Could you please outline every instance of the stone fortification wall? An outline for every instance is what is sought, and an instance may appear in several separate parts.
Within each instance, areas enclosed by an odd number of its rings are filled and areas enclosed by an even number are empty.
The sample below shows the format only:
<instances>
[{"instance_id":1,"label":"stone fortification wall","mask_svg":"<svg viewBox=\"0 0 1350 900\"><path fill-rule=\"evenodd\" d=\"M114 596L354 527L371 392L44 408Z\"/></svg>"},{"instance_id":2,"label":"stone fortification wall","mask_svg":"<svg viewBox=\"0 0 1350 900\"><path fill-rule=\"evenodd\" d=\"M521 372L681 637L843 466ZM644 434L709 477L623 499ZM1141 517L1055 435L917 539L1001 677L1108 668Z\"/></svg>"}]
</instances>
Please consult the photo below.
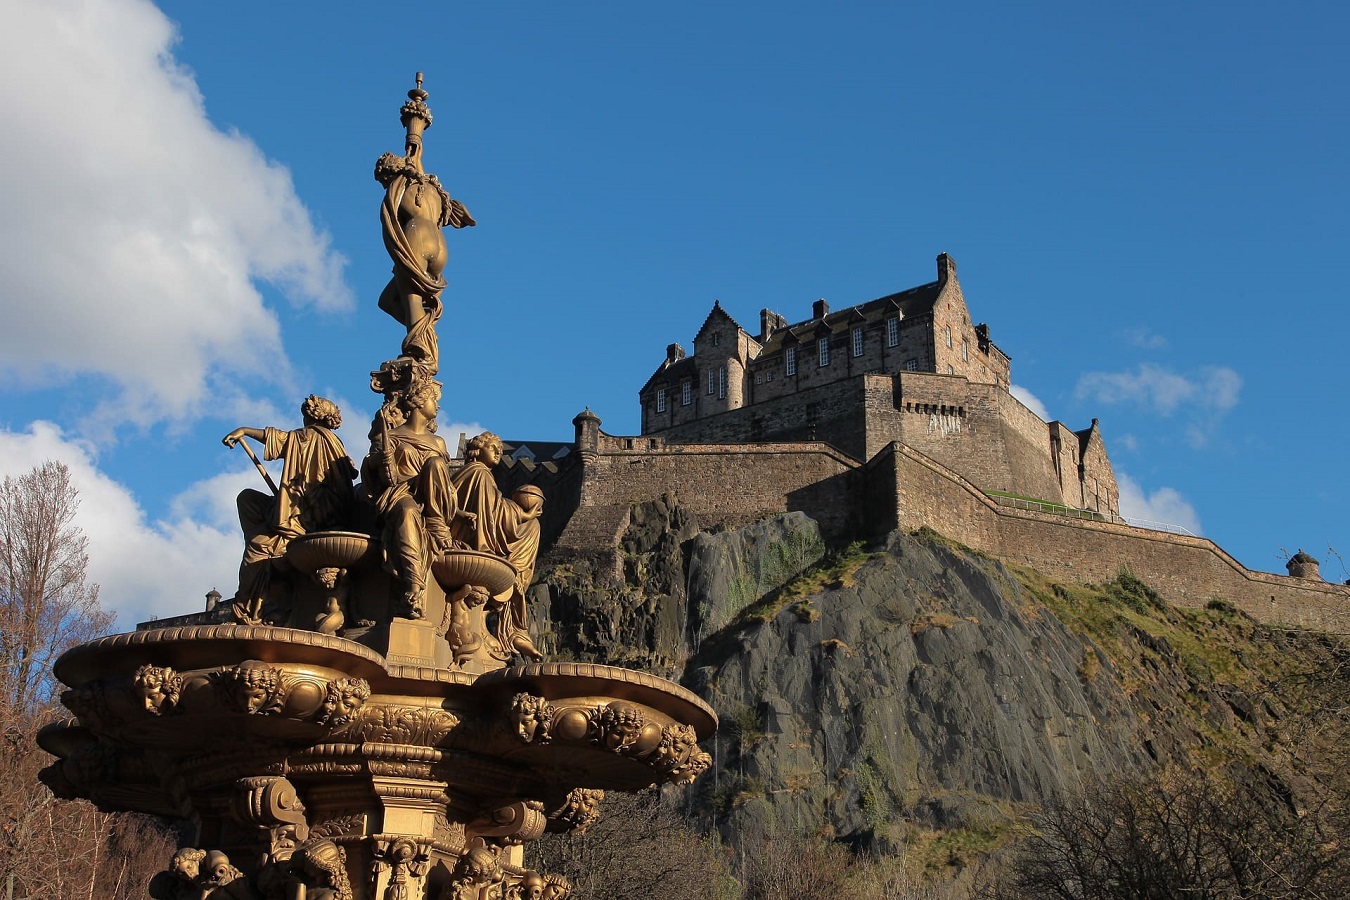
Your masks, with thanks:
<instances>
[{"instance_id":1,"label":"stone fortification wall","mask_svg":"<svg viewBox=\"0 0 1350 900\"><path fill-rule=\"evenodd\" d=\"M851 378L831 382L742 408L703 418L660 431L659 438L670 444L729 444L766 441L795 442L825 440L843 452L860 460L866 458L866 413L864 400L868 379Z\"/></svg>"},{"instance_id":2,"label":"stone fortification wall","mask_svg":"<svg viewBox=\"0 0 1350 900\"><path fill-rule=\"evenodd\" d=\"M1004 491L1074 506L1083 506L1084 496L1078 473L1080 447L1077 433L1058 426L1060 465L1056 467L1051 438L1052 428L1005 390L993 384L972 382L963 377L908 371L896 375L862 375L683 424L651 436L627 440L644 441L657 438L666 443L728 443L825 440L859 460L869 459L892 441L902 440L988 490ZM1115 512L1117 492L1103 448L1098 482L1110 489L1101 503L1105 511Z\"/></svg>"},{"instance_id":3,"label":"stone fortification wall","mask_svg":"<svg viewBox=\"0 0 1350 900\"><path fill-rule=\"evenodd\" d=\"M883 388L869 392L867 455L868 459L893 440L903 441L987 490L1004 491L1077 506L1080 500L1076 459L1062 484L1052 458L1049 426L1006 391L994 385L967 381L963 377L923 373L903 373L894 377L894 386L886 397ZM1071 452L1077 457L1077 436L1068 431L1074 442Z\"/></svg>"},{"instance_id":4,"label":"stone fortification wall","mask_svg":"<svg viewBox=\"0 0 1350 900\"><path fill-rule=\"evenodd\" d=\"M857 462L824 443L782 443L741 446L670 444L653 437L623 438L600 433L594 449L572 454L578 459L577 507L555 542L559 548L585 550L610 546L623 528L629 506L666 495L697 516L702 527L742 526L776 513L800 510L817 521L826 537L841 538L858 532L863 526L858 488Z\"/></svg>"},{"instance_id":5,"label":"stone fortification wall","mask_svg":"<svg viewBox=\"0 0 1350 900\"><path fill-rule=\"evenodd\" d=\"M1182 536L1123 525L1028 512L998 506L962 476L903 444L892 444L867 465L867 477L871 527L912 529L924 526L1008 562L1026 565L1053 577L1076 582L1105 582L1125 568L1160 592L1168 601L1180 606L1198 607L1217 597L1230 602L1261 621L1339 632L1350 631L1350 587L1251 571L1208 539ZM894 500L888 511L884 503Z\"/></svg>"}]
</instances>

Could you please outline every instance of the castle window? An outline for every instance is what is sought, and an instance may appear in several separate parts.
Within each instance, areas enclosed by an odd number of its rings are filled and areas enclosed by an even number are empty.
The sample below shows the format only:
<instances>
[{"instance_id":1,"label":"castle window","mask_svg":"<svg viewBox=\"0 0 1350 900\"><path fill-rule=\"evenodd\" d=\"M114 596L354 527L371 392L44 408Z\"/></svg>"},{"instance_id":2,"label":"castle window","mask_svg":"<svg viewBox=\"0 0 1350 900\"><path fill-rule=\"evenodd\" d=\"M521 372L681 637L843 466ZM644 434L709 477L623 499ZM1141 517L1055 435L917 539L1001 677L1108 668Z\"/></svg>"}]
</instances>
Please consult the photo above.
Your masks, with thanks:
<instances>
[{"instance_id":1,"label":"castle window","mask_svg":"<svg viewBox=\"0 0 1350 900\"><path fill-rule=\"evenodd\" d=\"M818 340L818 355L819 359L818 364L821 367L829 366L830 360L830 354L829 341L828 337L823 337Z\"/></svg>"},{"instance_id":2,"label":"castle window","mask_svg":"<svg viewBox=\"0 0 1350 900\"><path fill-rule=\"evenodd\" d=\"M772 382L774 373L770 370L767 374L766 379L768 382Z\"/></svg>"},{"instance_id":3,"label":"castle window","mask_svg":"<svg viewBox=\"0 0 1350 900\"><path fill-rule=\"evenodd\" d=\"M952 349L953 343L951 327L949 325L945 327L945 341L947 348Z\"/></svg>"},{"instance_id":4,"label":"castle window","mask_svg":"<svg viewBox=\"0 0 1350 900\"><path fill-rule=\"evenodd\" d=\"M954 370L953 366L949 364L946 368L948 375L954 375Z\"/></svg>"},{"instance_id":5,"label":"castle window","mask_svg":"<svg viewBox=\"0 0 1350 900\"><path fill-rule=\"evenodd\" d=\"M852 331L852 356L859 357L863 355L864 343L863 337L864 335L862 327L855 327Z\"/></svg>"},{"instance_id":6,"label":"castle window","mask_svg":"<svg viewBox=\"0 0 1350 900\"><path fill-rule=\"evenodd\" d=\"M681 401L684 406L690 405L692 398L692 385L690 381L686 381L682 383L681 392Z\"/></svg>"},{"instance_id":7,"label":"castle window","mask_svg":"<svg viewBox=\"0 0 1350 900\"><path fill-rule=\"evenodd\" d=\"M887 344L890 348L898 345L898 326L899 318L894 316L887 318L886 323Z\"/></svg>"},{"instance_id":8,"label":"castle window","mask_svg":"<svg viewBox=\"0 0 1350 900\"><path fill-rule=\"evenodd\" d=\"M906 371L917 371L919 367L918 361L915 357L910 359L906 360L904 367Z\"/></svg>"},{"instance_id":9,"label":"castle window","mask_svg":"<svg viewBox=\"0 0 1350 900\"><path fill-rule=\"evenodd\" d=\"M720 344L720 333L715 332L712 336L712 345L715 347Z\"/></svg>"},{"instance_id":10,"label":"castle window","mask_svg":"<svg viewBox=\"0 0 1350 900\"><path fill-rule=\"evenodd\" d=\"M726 367L724 366L717 370L718 374L717 395L718 399L725 399L727 388L727 374Z\"/></svg>"},{"instance_id":11,"label":"castle window","mask_svg":"<svg viewBox=\"0 0 1350 900\"><path fill-rule=\"evenodd\" d=\"M707 383L707 394L711 396L715 391L716 378L714 370L709 369Z\"/></svg>"},{"instance_id":12,"label":"castle window","mask_svg":"<svg viewBox=\"0 0 1350 900\"><path fill-rule=\"evenodd\" d=\"M663 414L666 410L667 400L666 388L661 388L657 390L656 411Z\"/></svg>"},{"instance_id":13,"label":"castle window","mask_svg":"<svg viewBox=\"0 0 1350 900\"><path fill-rule=\"evenodd\" d=\"M963 338L962 345L962 357L963 361L969 361L968 346L968 340Z\"/></svg>"},{"instance_id":14,"label":"castle window","mask_svg":"<svg viewBox=\"0 0 1350 900\"><path fill-rule=\"evenodd\" d=\"M785 371L786 375L791 376L795 375L797 370L797 348L794 346L788 346L785 351Z\"/></svg>"}]
</instances>

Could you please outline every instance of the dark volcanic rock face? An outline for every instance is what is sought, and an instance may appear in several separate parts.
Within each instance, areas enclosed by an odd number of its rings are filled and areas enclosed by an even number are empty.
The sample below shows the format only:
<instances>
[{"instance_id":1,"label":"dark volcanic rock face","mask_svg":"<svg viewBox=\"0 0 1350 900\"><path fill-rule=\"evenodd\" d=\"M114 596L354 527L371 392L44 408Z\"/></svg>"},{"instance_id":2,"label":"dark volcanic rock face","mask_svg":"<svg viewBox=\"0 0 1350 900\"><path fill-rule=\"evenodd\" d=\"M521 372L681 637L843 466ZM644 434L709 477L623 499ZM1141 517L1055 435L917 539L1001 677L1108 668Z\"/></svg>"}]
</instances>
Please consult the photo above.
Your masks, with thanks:
<instances>
[{"instance_id":1,"label":"dark volcanic rock face","mask_svg":"<svg viewBox=\"0 0 1350 900\"><path fill-rule=\"evenodd\" d=\"M886 550L862 563L847 581L809 598L814 620L796 604L705 649L691 666L688 682L716 705L725 718L712 798L728 831L752 833L782 822L827 822L840 837L882 838L891 822L901 817L927 819L938 826L979 824L974 819L991 814L991 801L1035 800L1059 789L1076 786L1091 773L1130 771L1144 764L1136 716L1122 689L1111 678L1083 676L1101 666L1085 662L1094 651L1029 598L1001 566L963 554L937 542L896 535Z\"/></svg>"},{"instance_id":2,"label":"dark volcanic rock face","mask_svg":"<svg viewBox=\"0 0 1350 900\"><path fill-rule=\"evenodd\" d=\"M708 745L716 766L697 783L691 805L730 837L789 831L825 834L883 850L903 839L906 821L936 829L1001 827L1018 804L1082 786L1094 776L1132 774L1230 737L1253 748L1270 742L1278 712L1231 685L1217 684L1196 658L1134 623L1169 629L1189 640L1191 626L1137 581L1100 588L1061 588L951 544L936 535L894 535L883 549L868 553L855 548L826 555L815 523L799 513L773 517L745 528L708 533L668 498L636 508L613 560L555 560L532 592L540 639L551 653L642 668L684 681L717 708L723 726ZM1099 610L1111 656L1086 635L1081 609ZM1073 630L1055 614L1058 607L1078 617Z\"/></svg>"}]
</instances>

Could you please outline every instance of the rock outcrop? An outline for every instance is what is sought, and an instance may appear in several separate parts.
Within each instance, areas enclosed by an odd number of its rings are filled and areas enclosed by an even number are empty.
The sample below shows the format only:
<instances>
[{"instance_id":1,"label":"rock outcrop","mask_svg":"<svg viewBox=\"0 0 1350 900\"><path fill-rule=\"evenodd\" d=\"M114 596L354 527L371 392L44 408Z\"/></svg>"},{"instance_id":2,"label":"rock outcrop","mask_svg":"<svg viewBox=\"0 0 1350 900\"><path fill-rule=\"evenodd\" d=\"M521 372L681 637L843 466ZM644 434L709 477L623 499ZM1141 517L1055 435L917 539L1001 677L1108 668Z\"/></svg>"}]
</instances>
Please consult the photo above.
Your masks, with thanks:
<instances>
[{"instance_id":1,"label":"rock outcrop","mask_svg":"<svg viewBox=\"0 0 1350 900\"><path fill-rule=\"evenodd\" d=\"M1192 641L1212 640L1218 648L1261 627L1222 604L1210 611L1176 611L1128 574L1102 589L1058 586L927 533L893 535L882 547L825 550L814 522L800 514L775 516L743 529L707 533L669 498L634 508L614 560L550 559L532 595L542 643L561 656L614 662L681 677L717 709L723 724L711 747L716 767L695 786L712 825L739 839L784 830L828 835L876 850L891 848L910 827L996 829L1016 816L1019 805L1082 786L1095 776L1131 774L1224 742L1278 755L1282 707L1239 677L1224 683ZM565 634L548 622L581 622Z\"/></svg>"}]
</instances>

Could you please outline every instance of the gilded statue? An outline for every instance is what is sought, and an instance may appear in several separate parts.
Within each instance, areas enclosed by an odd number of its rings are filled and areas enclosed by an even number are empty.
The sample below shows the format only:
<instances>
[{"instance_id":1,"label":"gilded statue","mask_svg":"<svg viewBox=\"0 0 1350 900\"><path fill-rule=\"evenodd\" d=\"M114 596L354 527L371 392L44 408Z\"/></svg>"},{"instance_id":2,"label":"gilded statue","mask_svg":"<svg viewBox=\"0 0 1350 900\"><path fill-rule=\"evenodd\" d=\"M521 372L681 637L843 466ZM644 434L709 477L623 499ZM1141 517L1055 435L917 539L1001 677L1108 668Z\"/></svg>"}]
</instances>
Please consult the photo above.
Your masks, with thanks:
<instances>
[{"instance_id":1,"label":"gilded statue","mask_svg":"<svg viewBox=\"0 0 1350 900\"><path fill-rule=\"evenodd\" d=\"M380 296L379 307L406 327L407 333L402 346L403 356L427 365L433 374L438 367L438 349L435 325L442 313L441 293L447 284L442 277L448 254L442 228L448 225L457 229L477 224L460 201L450 198L435 176L425 172L422 160L422 133L431 126L432 116L425 101L428 95L421 87L422 77L418 72L416 88L408 92L409 100L401 109L401 119L406 131L405 156L386 153L377 161L374 175L386 191L380 212L385 245L394 263L393 277Z\"/></svg>"},{"instance_id":2,"label":"gilded statue","mask_svg":"<svg viewBox=\"0 0 1350 900\"><path fill-rule=\"evenodd\" d=\"M336 431L342 422L339 407L325 398L311 395L301 405L302 427L288 432L274 427L239 427L230 432L221 440L228 448L242 444L257 463L243 439L251 439L263 445L265 460L284 459L280 485L271 485L271 478L263 471L273 489L272 495L253 489L245 489L237 496L237 509L245 541L238 587L233 603L237 619L255 625L263 619L263 603L274 565L292 539L307 533L344 527L350 518L354 498L353 481L358 473Z\"/></svg>"},{"instance_id":3,"label":"gilded statue","mask_svg":"<svg viewBox=\"0 0 1350 900\"><path fill-rule=\"evenodd\" d=\"M434 433L440 397L440 384L425 377L414 382L408 389L392 394L376 415L371 432L371 448L362 465L362 485L375 507L386 556L386 566L400 583L405 614L417 620L425 615L425 590L432 560L452 546L450 524L456 519L457 499L450 478L446 442Z\"/></svg>"},{"instance_id":4,"label":"gilded statue","mask_svg":"<svg viewBox=\"0 0 1350 900\"><path fill-rule=\"evenodd\" d=\"M543 494L537 487L528 485L518 490L509 498L503 496L491 470L501 462L504 450L500 437L485 431L468 441L465 466L454 476L454 487L459 508L464 513L451 524L451 538L467 547L507 558L517 570L518 576L510 591L494 599L497 609L497 638L506 653L515 652L532 659L543 658L528 636L525 593L532 579L540 542L539 518L543 509Z\"/></svg>"}]
</instances>

